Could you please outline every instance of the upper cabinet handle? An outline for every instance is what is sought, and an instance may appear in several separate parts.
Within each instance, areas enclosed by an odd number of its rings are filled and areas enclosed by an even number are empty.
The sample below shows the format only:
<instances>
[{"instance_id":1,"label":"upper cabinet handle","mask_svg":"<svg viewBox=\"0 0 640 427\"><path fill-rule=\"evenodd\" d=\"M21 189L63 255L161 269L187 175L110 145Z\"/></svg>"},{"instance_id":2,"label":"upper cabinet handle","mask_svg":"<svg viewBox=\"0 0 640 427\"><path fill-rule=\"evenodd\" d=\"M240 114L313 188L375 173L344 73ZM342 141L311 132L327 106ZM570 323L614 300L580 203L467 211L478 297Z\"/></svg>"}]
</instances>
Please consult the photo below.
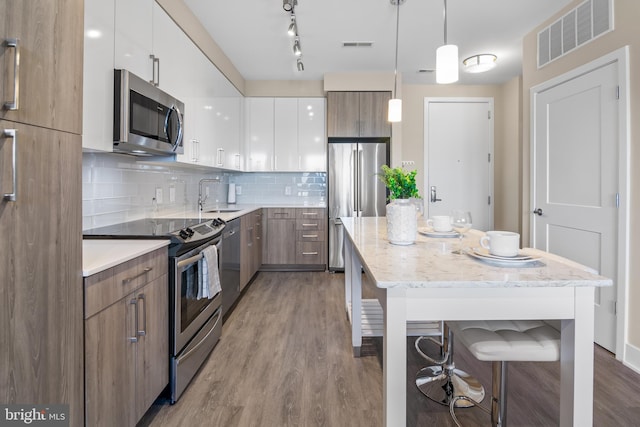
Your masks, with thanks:
<instances>
[{"instance_id":1,"label":"upper cabinet handle","mask_svg":"<svg viewBox=\"0 0 640 427\"><path fill-rule=\"evenodd\" d=\"M19 71L20 53L19 38L9 38L5 40L5 45L10 48L14 48L14 96L12 102L4 102L3 108L7 110L19 110Z\"/></svg>"},{"instance_id":2,"label":"upper cabinet handle","mask_svg":"<svg viewBox=\"0 0 640 427\"><path fill-rule=\"evenodd\" d=\"M152 61L152 78L149 82L155 86L159 86L159 58L152 54L151 53L150 58ZM157 73L156 75L156 71L157 69Z\"/></svg>"},{"instance_id":3,"label":"upper cabinet handle","mask_svg":"<svg viewBox=\"0 0 640 427\"><path fill-rule=\"evenodd\" d=\"M5 129L2 134L3 137L8 138L12 138L12 193L4 193L4 199L10 201L17 201L17 136L17 129Z\"/></svg>"}]
</instances>

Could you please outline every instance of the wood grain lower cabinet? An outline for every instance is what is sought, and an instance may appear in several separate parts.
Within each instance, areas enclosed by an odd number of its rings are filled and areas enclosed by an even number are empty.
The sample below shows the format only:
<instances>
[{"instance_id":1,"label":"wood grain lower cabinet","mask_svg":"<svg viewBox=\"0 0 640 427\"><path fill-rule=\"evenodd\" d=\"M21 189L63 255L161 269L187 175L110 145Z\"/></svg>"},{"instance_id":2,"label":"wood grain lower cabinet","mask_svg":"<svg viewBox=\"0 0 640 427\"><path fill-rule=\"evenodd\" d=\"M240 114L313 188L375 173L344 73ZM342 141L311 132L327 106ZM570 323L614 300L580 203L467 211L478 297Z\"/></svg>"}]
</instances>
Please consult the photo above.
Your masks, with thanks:
<instances>
[{"instance_id":1,"label":"wood grain lower cabinet","mask_svg":"<svg viewBox=\"0 0 640 427\"><path fill-rule=\"evenodd\" d=\"M252 212L241 217L241 249L240 286L241 290L246 286L260 268L262 264L262 209Z\"/></svg>"},{"instance_id":2,"label":"wood grain lower cabinet","mask_svg":"<svg viewBox=\"0 0 640 427\"><path fill-rule=\"evenodd\" d=\"M167 252L164 248L85 279L85 366L86 426L134 426L144 414L168 383L168 297Z\"/></svg>"},{"instance_id":3,"label":"wood grain lower cabinet","mask_svg":"<svg viewBox=\"0 0 640 427\"><path fill-rule=\"evenodd\" d=\"M266 240L263 246L264 256L264 267L273 270L324 270L326 266L327 253L326 240L326 210L322 208L267 208L267 219Z\"/></svg>"}]
</instances>

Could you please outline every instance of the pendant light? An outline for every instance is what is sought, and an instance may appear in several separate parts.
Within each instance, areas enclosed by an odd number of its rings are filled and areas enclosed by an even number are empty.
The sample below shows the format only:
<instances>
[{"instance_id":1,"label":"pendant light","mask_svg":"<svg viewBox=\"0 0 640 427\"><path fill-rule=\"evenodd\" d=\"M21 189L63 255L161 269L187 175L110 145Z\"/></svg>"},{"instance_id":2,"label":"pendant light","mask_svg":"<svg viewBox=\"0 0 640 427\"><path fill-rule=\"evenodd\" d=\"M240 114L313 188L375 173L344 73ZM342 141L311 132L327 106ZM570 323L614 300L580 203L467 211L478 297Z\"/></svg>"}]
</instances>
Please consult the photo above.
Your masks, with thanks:
<instances>
[{"instance_id":1,"label":"pendant light","mask_svg":"<svg viewBox=\"0 0 640 427\"><path fill-rule=\"evenodd\" d=\"M440 84L446 84L458 81L458 47L455 45L447 43L447 0L444 0L444 45L439 47L436 52L436 81Z\"/></svg>"},{"instance_id":2,"label":"pendant light","mask_svg":"<svg viewBox=\"0 0 640 427\"><path fill-rule=\"evenodd\" d=\"M392 4L396 4L396 34L395 57L394 84L393 98L389 100L388 109L388 121L393 123L394 122L400 122L402 118L402 100L397 97L397 73L398 53L399 19L399 6L406 0L390 0Z\"/></svg>"}]
</instances>

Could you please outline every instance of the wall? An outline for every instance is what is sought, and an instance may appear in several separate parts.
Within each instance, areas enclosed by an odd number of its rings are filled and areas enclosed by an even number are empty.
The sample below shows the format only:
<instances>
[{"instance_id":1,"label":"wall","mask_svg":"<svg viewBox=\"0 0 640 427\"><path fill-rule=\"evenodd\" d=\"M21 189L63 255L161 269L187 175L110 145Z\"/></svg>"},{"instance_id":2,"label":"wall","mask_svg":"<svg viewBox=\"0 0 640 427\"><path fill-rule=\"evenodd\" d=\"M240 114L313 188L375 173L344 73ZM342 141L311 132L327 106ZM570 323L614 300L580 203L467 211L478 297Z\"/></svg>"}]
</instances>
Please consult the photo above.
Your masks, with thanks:
<instances>
[{"instance_id":1,"label":"wall","mask_svg":"<svg viewBox=\"0 0 640 427\"><path fill-rule=\"evenodd\" d=\"M523 176L522 189L523 230L529 230L530 208L530 89L535 86L590 62L606 54L625 46L629 46L630 70L630 90L629 94L630 104L630 178L631 186L628 196L630 212L637 212L640 208L640 186L632 185L640 180L640 135L640 58L640 38L638 34L638 22L640 22L640 2L636 0L614 0L615 29L538 70L536 61L537 49L537 32L583 1L576 0L559 13L529 33L523 40L523 136L522 157ZM632 347L628 348L636 368L640 370L640 292L640 263L630 262L628 274L628 295L627 306L623 312L627 314L627 343ZM630 243L628 260L636 260L640 255L640 222L632 214L628 230Z\"/></svg>"},{"instance_id":2,"label":"wall","mask_svg":"<svg viewBox=\"0 0 640 427\"><path fill-rule=\"evenodd\" d=\"M139 162L132 155L84 153L82 177L83 193L83 229L87 229L150 217L175 215L191 216L198 210L198 192L200 179L207 178L220 179L220 183L203 183L203 194L209 187L209 194L204 206L214 209L217 203L220 207L226 206L228 183L236 183L242 193L236 197L236 204L283 205L301 206L326 204L326 173L232 173L221 171L188 168L175 163L159 163ZM158 188L162 191L162 203L154 199ZM174 201L170 200L171 192L175 194Z\"/></svg>"}]
</instances>

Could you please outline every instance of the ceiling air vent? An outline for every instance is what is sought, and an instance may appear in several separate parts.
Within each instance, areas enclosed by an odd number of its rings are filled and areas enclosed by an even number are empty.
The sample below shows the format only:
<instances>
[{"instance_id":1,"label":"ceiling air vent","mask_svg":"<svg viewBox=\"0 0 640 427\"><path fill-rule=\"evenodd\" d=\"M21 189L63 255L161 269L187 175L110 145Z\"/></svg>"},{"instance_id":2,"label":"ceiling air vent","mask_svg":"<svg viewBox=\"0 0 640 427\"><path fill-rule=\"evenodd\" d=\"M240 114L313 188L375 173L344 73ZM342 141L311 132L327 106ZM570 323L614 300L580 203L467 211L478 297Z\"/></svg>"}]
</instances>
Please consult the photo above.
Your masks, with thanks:
<instances>
[{"instance_id":1,"label":"ceiling air vent","mask_svg":"<svg viewBox=\"0 0 640 427\"><path fill-rule=\"evenodd\" d=\"M586 0L559 19L538 33L538 69L543 66L561 57L601 35L613 30L613 0Z\"/></svg>"},{"instance_id":2,"label":"ceiling air vent","mask_svg":"<svg viewBox=\"0 0 640 427\"><path fill-rule=\"evenodd\" d=\"M366 41L346 41L344 42L343 43L343 47L372 47L373 43L374 42Z\"/></svg>"}]
</instances>

